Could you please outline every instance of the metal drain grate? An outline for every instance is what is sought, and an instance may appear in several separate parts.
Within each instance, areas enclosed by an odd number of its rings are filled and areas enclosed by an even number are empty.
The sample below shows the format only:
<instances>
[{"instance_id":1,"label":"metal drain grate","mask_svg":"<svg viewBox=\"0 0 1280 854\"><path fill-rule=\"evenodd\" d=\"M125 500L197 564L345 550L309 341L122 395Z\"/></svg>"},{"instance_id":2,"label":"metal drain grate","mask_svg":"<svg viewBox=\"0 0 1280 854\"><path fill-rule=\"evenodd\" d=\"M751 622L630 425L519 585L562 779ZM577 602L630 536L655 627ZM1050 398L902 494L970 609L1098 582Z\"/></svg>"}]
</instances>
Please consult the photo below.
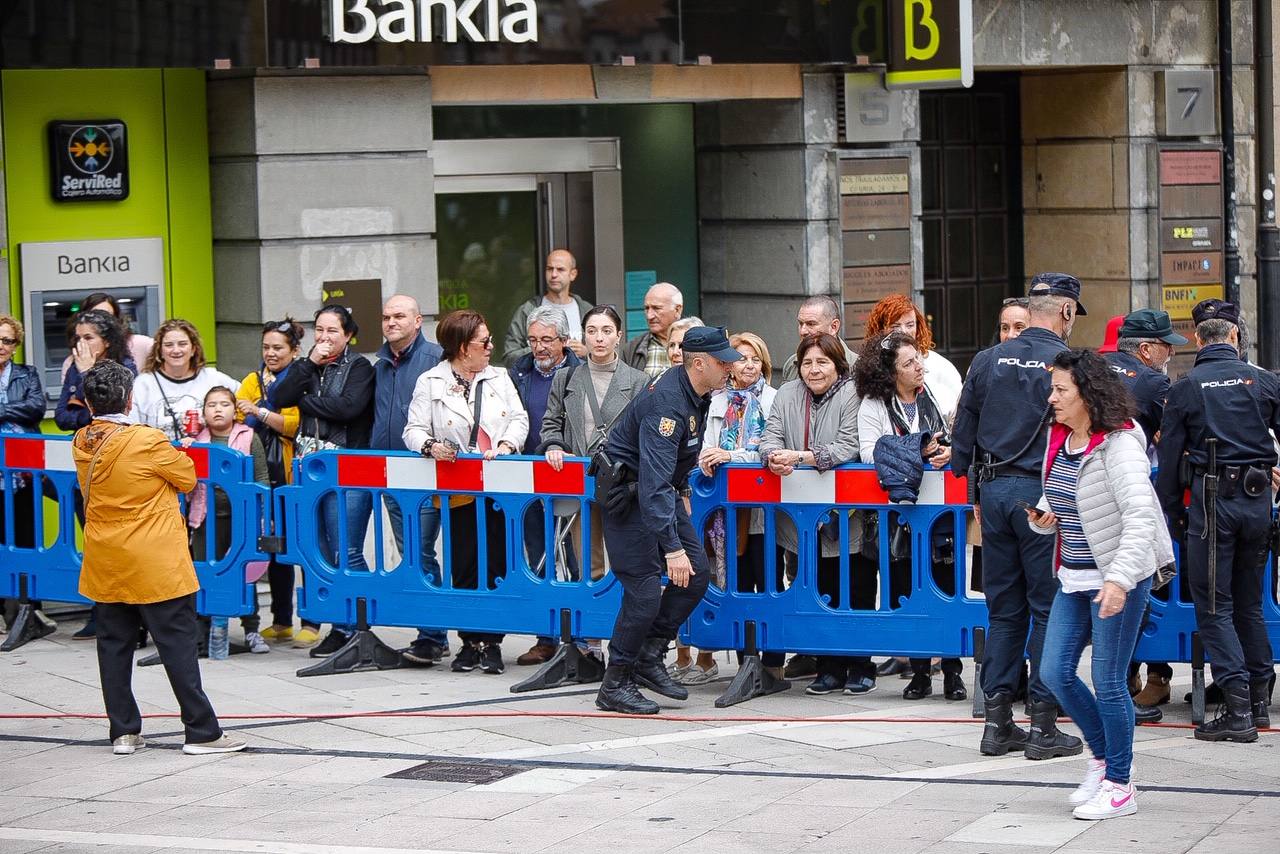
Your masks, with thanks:
<instances>
[{"instance_id":1,"label":"metal drain grate","mask_svg":"<svg viewBox=\"0 0 1280 854\"><path fill-rule=\"evenodd\" d=\"M430 761L385 776L386 778L403 779L438 782L462 783L475 785L492 783L510 777L527 770L523 767L488 763L475 763L440 761Z\"/></svg>"}]
</instances>

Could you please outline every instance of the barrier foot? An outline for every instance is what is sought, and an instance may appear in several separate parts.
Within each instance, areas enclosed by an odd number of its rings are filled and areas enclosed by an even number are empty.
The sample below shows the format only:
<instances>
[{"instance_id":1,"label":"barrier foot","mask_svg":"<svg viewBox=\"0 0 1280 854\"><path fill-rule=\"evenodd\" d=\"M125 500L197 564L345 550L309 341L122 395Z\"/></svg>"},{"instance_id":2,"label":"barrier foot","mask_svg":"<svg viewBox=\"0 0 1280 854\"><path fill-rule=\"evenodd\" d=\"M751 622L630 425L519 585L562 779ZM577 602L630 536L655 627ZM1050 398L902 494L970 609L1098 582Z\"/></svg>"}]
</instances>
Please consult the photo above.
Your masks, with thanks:
<instances>
[{"instance_id":1,"label":"barrier foot","mask_svg":"<svg viewBox=\"0 0 1280 854\"><path fill-rule=\"evenodd\" d=\"M982 687L982 664L985 653L985 630L979 627L974 629L974 655L973 702L971 714L974 719L985 719L985 694Z\"/></svg>"},{"instance_id":2,"label":"barrier foot","mask_svg":"<svg viewBox=\"0 0 1280 854\"><path fill-rule=\"evenodd\" d=\"M20 602L15 616L9 625L8 634L0 648L1 652L8 652L18 648L30 641L44 637L56 631L57 624L29 602Z\"/></svg>"},{"instance_id":3,"label":"barrier foot","mask_svg":"<svg viewBox=\"0 0 1280 854\"><path fill-rule=\"evenodd\" d=\"M581 651L575 643L560 643L552 657L527 679L510 687L510 693L520 693L553 688L568 684L578 684L597 683L602 681L605 667L603 663L594 657Z\"/></svg>"},{"instance_id":4,"label":"barrier foot","mask_svg":"<svg viewBox=\"0 0 1280 854\"><path fill-rule=\"evenodd\" d=\"M1192 633L1192 652L1191 656L1192 674L1191 709L1191 721L1198 726L1204 723L1206 715L1206 701L1205 694L1206 688L1204 668L1205 663L1204 650L1199 633Z\"/></svg>"},{"instance_id":5,"label":"barrier foot","mask_svg":"<svg viewBox=\"0 0 1280 854\"><path fill-rule=\"evenodd\" d=\"M760 656L756 654L744 654L742 662L736 675L724 692L714 702L715 708L724 708L762 696L788 691L791 687L791 681L773 676L763 665Z\"/></svg>"},{"instance_id":6,"label":"barrier foot","mask_svg":"<svg viewBox=\"0 0 1280 854\"><path fill-rule=\"evenodd\" d=\"M377 669L378 670L396 669L402 666L402 655L399 651L390 647L368 628L357 628L344 646L315 664L298 670L295 676L302 677L339 674Z\"/></svg>"}]
</instances>

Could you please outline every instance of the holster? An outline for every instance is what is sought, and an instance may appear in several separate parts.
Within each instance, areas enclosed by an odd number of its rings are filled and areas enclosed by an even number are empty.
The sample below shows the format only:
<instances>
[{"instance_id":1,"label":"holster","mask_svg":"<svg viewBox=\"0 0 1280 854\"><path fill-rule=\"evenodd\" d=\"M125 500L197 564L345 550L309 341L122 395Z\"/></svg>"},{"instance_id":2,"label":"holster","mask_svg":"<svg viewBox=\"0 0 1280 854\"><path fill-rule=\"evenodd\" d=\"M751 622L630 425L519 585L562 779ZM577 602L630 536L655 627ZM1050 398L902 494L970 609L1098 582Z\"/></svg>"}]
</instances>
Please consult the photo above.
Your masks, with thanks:
<instances>
[{"instance_id":1,"label":"holster","mask_svg":"<svg viewBox=\"0 0 1280 854\"><path fill-rule=\"evenodd\" d=\"M595 501L602 505L606 500L611 489L620 482L622 474L625 470L621 463L617 463L609 457L604 448L600 448L593 456L587 472L594 477L596 486Z\"/></svg>"},{"instance_id":2,"label":"holster","mask_svg":"<svg viewBox=\"0 0 1280 854\"><path fill-rule=\"evenodd\" d=\"M1245 469L1241 482L1241 488L1246 496L1253 498L1263 495L1270 487L1270 473L1265 467L1251 466Z\"/></svg>"}]
</instances>

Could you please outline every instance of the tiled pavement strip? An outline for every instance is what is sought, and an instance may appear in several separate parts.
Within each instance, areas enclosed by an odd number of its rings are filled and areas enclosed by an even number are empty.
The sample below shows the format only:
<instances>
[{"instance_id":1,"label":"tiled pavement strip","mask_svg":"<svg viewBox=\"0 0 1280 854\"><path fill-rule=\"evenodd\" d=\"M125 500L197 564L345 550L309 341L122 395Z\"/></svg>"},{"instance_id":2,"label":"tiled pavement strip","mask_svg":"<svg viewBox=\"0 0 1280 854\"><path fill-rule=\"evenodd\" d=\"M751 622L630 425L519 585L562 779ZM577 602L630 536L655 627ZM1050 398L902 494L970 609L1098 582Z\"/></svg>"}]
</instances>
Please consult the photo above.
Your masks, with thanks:
<instances>
[{"instance_id":1,"label":"tiled pavement strip","mask_svg":"<svg viewBox=\"0 0 1280 854\"><path fill-rule=\"evenodd\" d=\"M1187 729L1141 729L1136 750L1140 811L1135 817L1094 824L1072 820L1064 800L1083 769L1079 758L1032 764L1019 756L990 759L978 755L979 723L828 722L829 716L966 718L970 707L935 696L914 704L901 700L902 681L892 677L868 697L806 697L801 686L722 711L711 705L735 668L720 652L721 682L692 690L687 703L664 702L664 712L705 716L711 721L669 721L604 717L482 717L477 712L594 712L593 689L577 686L514 696L507 689L532 671L513 664L531 639L512 636L506 642L506 675L456 674L442 666L298 679L305 652L285 648L201 665L206 688L221 715L264 714L278 719L223 721L251 744L244 754L200 758L180 754L180 727L172 717L146 721L151 746L130 757L114 757L107 746L105 720L0 719L0 852L263 852L267 854L396 854L403 851L534 852L836 852L874 850L879 854L990 854L1280 851L1280 734L1264 734L1254 746L1196 743ZM68 622L53 636L0 656L0 714L101 713L93 644L69 640L77 622ZM485 786L388 778L430 759L480 760L518 766L514 775ZM144 714L175 711L161 668L138 669L134 685ZM305 720L290 715L426 709L451 715ZM1189 670L1179 668L1166 720L1187 722ZM740 716L812 717L803 723L729 721ZM378 630L393 646L409 643L410 631Z\"/></svg>"}]
</instances>

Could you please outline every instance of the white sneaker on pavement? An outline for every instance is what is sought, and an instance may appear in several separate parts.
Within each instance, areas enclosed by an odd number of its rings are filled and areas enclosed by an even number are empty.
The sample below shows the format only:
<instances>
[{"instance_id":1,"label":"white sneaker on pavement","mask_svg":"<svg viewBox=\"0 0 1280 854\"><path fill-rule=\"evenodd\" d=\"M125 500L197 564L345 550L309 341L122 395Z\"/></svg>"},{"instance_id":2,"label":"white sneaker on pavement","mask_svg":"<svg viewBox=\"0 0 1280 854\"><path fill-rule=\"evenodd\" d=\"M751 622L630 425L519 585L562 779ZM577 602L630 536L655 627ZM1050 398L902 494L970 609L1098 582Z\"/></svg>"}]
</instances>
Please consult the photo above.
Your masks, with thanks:
<instances>
[{"instance_id":1,"label":"white sneaker on pavement","mask_svg":"<svg viewBox=\"0 0 1280 854\"><path fill-rule=\"evenodd\" d=\"M243 750L247 746L245 742L224 734L220 738L213 741L201 743L186 743L183 747L183 753L189 755L203 755L235 752Z\"/></svg>"},{"instance_id":2,"label":"white sneaker on pavement","mask_svg":"<svg viewBox=\"0 0 1280 854\"><path fill-rule=\"evenodd\" d=\"M1083 781L1069 796L1069 803L1074 807L1087 803L1095 797L1105 776L1106 768L1105 760L1089 758L1086 774Z\"/></svg>"},{"instance_id":3,"label":"white sneaker on pavement","mask_svg":"<svg viewBox=\"0 0 1280 854\"><path fill-rule=\"evenodd\" d=\"M1093 799L1075 808L1072 814L1076 819L1094 821L1135 814L1137 810L1136 788L1132 782L1122 786L1104 779Z\"/></svg>"},{"instance_id":4,"label":"white sneaker on pavement","mask_svg":"<svg viewBox=\"0 0 1280 854\"><path fill-rule=\"evenodd\" d=\"M266 654L271 652L271 648L261 634L257 632L248 632L245 636L245 641L251 653L256 654Z\"/></svg>"},{"instance_id":5,"label":"white sneaker on pavement","mask_svg":"<svg viewBox=\"0 0 1280 854\"><path fill-rule=\"evenodd\" d=\"M118 755L131 755L138 749L145 747L145 740L140 734L125 734L114 739L112 743L113 747L113 754Z\"/></svg>"}]
</instances>

